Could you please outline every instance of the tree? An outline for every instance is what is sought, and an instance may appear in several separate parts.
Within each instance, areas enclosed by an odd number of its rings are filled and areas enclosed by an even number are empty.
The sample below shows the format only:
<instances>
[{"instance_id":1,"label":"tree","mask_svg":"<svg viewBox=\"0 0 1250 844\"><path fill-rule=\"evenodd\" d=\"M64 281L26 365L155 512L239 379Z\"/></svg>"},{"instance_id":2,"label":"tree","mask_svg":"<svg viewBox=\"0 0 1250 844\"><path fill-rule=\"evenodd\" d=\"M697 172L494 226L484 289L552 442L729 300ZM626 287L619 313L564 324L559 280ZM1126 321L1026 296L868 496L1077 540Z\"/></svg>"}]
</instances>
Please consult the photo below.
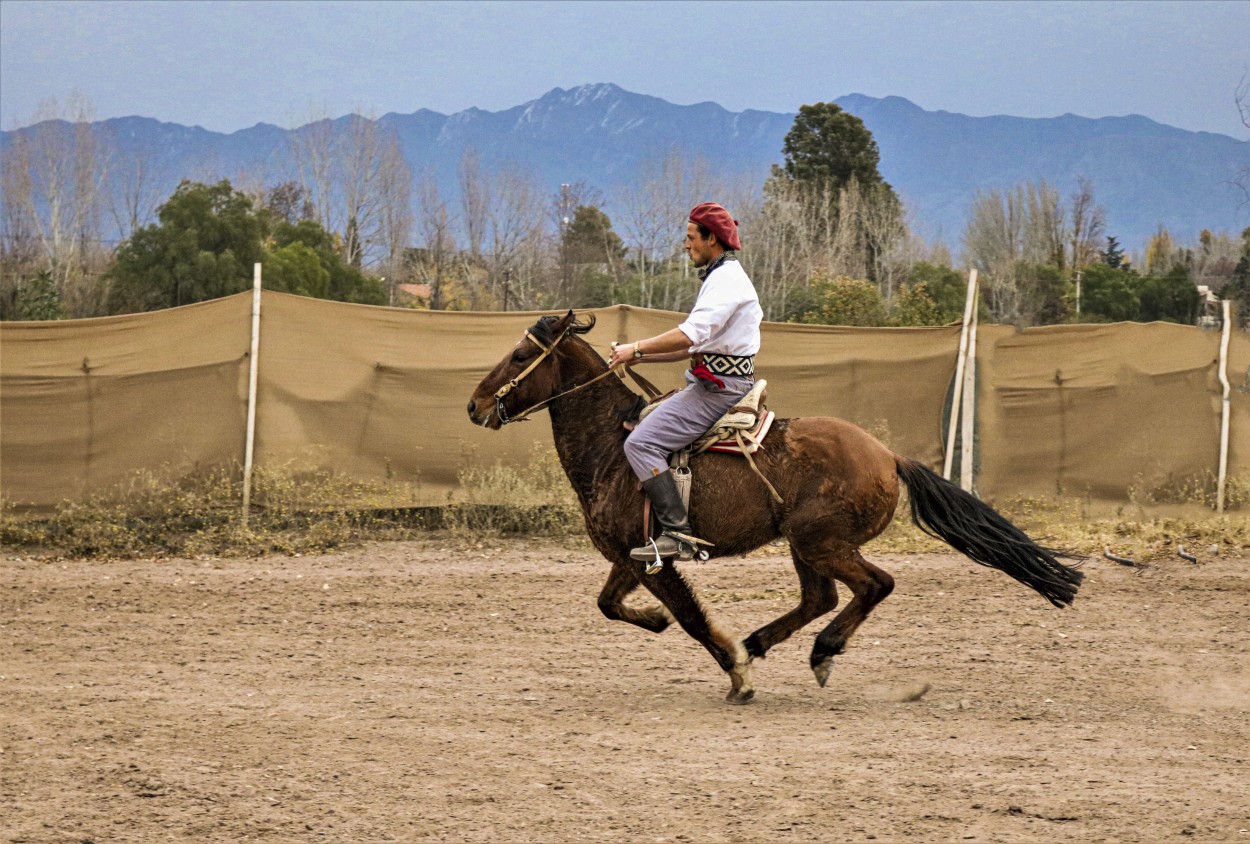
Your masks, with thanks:
<instances>
[{"instance_id":1,"label":"tree","mask_svg":"<svg viewBox=\"0 0 1250 844\"><path fill-rule=\"evenodd\" d=\"M878 171L879 151L875 140L860 118L845 111L835 103L820 103L801 106L792 127L783 139L784 164L781 171L787 179L806 184L830 188L836 192L855 180L865 189L879 185L889 187Z\"/></svg>"},{"instance_id":2,"label":"tree","mask_svg":"<svg viewBox=\"0 0 1250 844\"><path fill-rule=\"evenodd\" d=\"M108 144L96 131L91 103L77 96L63 109L54 99L41 103L32 125L12 133L0 167L0 256L3 260L2 286L8 288L45 270L51 276L63 305L70 316L97 316L103 311L103 296L98 274L108 255L102 246L103 187L107 178ZM6 290L0 301L12 301L18 290Z\"/></svg>"},{"instance_id":3,"label":"tree","mask_svg":"<svg viewBox=\"0 0 1250 844\"><path fill-rule=\"evenodd\" d=\"M45 270L36 274L18 293L16 305L16 319L32 321L39 320L56 320L63 319L65 315L55 281L50 271Z\"/></svg>"},{"instance_id":4,"label":"tree","mask_svg":"<svg viewBox=\"0 0 1250 844\"><path fill-rule=\"evenodd\" d=\"M1144 270L1147 274L1155 275L1167 272L1176 262L1176 248L1169 230L1161 224L1148 242L1145 255Z\"/></svg>"},{"instance_id":5,"label":"tree","mask_svg":"<svg viewBox=\"0 0 1250 844\"><path fill-rule=\"evenodd\" d=\"M751 216L747 197L730 202L725 199L726 187L716 176L706 159L675 145L640 162L637 178L619 188L617 206L624 209L617 219L625 236L638 278L635 301L645 307L680 310L686 306L692 291L687 277L689 270L681 245L686 216L696 204L714 198L731 209L745 225ZM763 239L755 239L742 257L744 261L751 261L767 247Z\"/></svg>"},{"instance_id":6,"label":"tree","mask_svg":"<svg viewBox=\"0 0 1250 844\"><path fill-rule=\"evenodd\" d=\"M159 223L142 227L118 249L116 264L108 273L113 285L109 297L109 313L144 311L179 306L240 292L250 286L254 264L263 258L263 239L267 233L266 217L253 212L251 199L234 189L225 179L213 186L184 180L158 212Z\"/></svg>"},{"instance_id":7,"label":"tree","mask_svg":"<svg viewBox=\"0 0 1250 844\"><path fill-rule=\"evenodd\" d=\"M897 326L920 326L944 324L939 308L924 282L902 285L895 299L893 311L890 318L890 324Z\"/></svg>"},{"instance_id":8,"label":"tree","mask_svg":"<svg viewBox=\"0 0 1250 844\"><path fill-rule=\"evenodd\" d=\"M879 326L885 324L885 305L875 285L865 280L838 277L830 279L821 278L812 285L812 301L810 306L793 320L800 323L859 326Z\"/></svg>"},{"instance_id":9,"label":"tree","mask_svg":"<svg viewBox=\"0 0 1250 844\"><path fill-rule=\"evenodd\" d=\"M305 219L294 223L280 222L274 228L271 250L266 252L264 283L267 288L320 298L360 304L387 305L388 296L378 279L345 262L342 258L333 235L325 231L316 220Z\"/></svg>"},{"instance_id":10,"label":"tree","mask_svg":"<svg viewBox=\"0 0 1250 844\"><path fill-rule=\"evenodd\" d=\"M1250 131L1250 79L1243 75L1234 93L1234 99L1242 125ZM1250 204L1250 163L1241 166L1233 178L1233 184L1239 188L1245 196L1245 202Z\"/></svg>"},{"instance_id":11,"label":"tree","mask_svg":"<svg viewBox=\"0 0 1250 844\"><path fill-rule=\"evenodd\" d=\"M1098 244L1103 236L1106 218L1104 209L1095 203L1093 182L1084 176L1078 176L1076 190L1070 195L1069 259L1071 268L1079 270L1098 259Z\"/></svg>"},{"instance_id":12,"label":"tree","mask_svg":"<svg viewBox=\"0 0 1250 844\"><path fill-rule=\"evenodd\" d=\"M1117 239L1113 236L1107 236L1106 241L1106 246L1100 254L1102 261L1109 267L1113 269L1120 269L1124 261L1124 251L1121 247Z\"/></svg>"},{"instance_id":13,"label":"tree","mask_svg":"<svg viewBox=\"0 0 1250 844\"><path fill-rule=\"evenodd\" d=\"M371 116L356 112L336 122L326 118L313 120L291 133L291 151L298 173L298 179L324 230L340 235L339 251L346 262L358 268L378 262L398 263L412 223L409 210L412 175L400 148L397 136Z\"/></svg>"},{"instance_id":14,"label":"tree","mask_svg":"<svg viewBox=\"0 0 1250 844\"><path fill-rule=\"evenodd\" d=\"M948 266L922 261L914 264L908 275L908 285L915 291L922 288L934 304L935 310L933 323L912 323L915 324L946 324L962 320L966 300L967 282L965 275Z\"/></svg>"},{"instance_id":15,"label":"tree","mask_svg":"<svg viewBox=\"0 0 1250 844\"><path fill-rule=\"evenodd\" d=\"M1137 320L1141 312L1138 274L1134 270L1114 268L1105 262L1100 264L1094 264L1085 269L1082 278L1082 322L1108 322Z\"/></svg>"},{"instance_id":16,"label":"tree","mask_svg":"<svg viewBox=\"0 0 1250 844\"><path fill-rule=\"evenodd\" d=\"M619 279L620 264L626 250L621 239L612 228L611 220L599 207L578 205L562 234L561 253L574 269L567 305L574 307L601 306L612 304L614 283Z\"/></svg>"},{"instance_id":17,"label":"tree","mask_svg":"<svg viewBox=\"0 0 1250 844\"><path fill-rule=\"evenodd\" d=\"M406 265L430 286L429 306L431 310L445 310L452 299L449 283L452 277L451 264L456 245L450 214L435 179L431 173L426 173L421 176L418 189L420 210L417 220L417 229L422 238L423 248L408 251L405 259Z\"/></svg>"},{"instance_id":18,"label":"tree","mask_svg":"<svg viewBox=\"0 0 1250 844\"><path fill-rule=\"evenodd\" d=\"M1148 276L1142 279L1140 297L1141 312L1138 318L1143 321L1153 321L1157 320L1185 324L1194 324L1199 316L1200 297L1184 266L1177 265L1164 275Z\"/></svg>"},{"instance_id":19,"label":"tree","mask_svg":"<svg viewBox=\"0 0 1250 844\"><path fill-rule=\"evenodd\" d=\"M315 219L315 209L308 197L306 189L295 181L286 181L270 188L264 193L263 206L274 223L295 224L302 220Z\"/></svg>"},{"instance_id":20,"label":"tree","mask_svg":"<svg viewBox=\"0 0 1250 844\"><path fill-rule=\"evenodd\" d=\"M1024 323L1031 325L1052 325L1066 323L1071 315L1070 292L1065 273L1058 267L1051 264L1028 265L1024 264L1017 267L1017 283L1021 291L1021 311Z\"/></svg>"},{"instance_id":21,"label":"tree","mask_svg":"<svg viewBox=\"0 0 1250 844\"><path fill-rule=\"evenodd\" d=\"M1069 309L1068 280L1098 257L1096 246L1105 226L1105 212L1095 203L1092 182L1082 175L1066 204L1059 190L1044 181L1022 183L1010 189L993 188L977 192L964 236L965 261L982 274L987 308L993 320L1024 325L1053 323L1065 320Z\"/></svg>"}]
</instances>

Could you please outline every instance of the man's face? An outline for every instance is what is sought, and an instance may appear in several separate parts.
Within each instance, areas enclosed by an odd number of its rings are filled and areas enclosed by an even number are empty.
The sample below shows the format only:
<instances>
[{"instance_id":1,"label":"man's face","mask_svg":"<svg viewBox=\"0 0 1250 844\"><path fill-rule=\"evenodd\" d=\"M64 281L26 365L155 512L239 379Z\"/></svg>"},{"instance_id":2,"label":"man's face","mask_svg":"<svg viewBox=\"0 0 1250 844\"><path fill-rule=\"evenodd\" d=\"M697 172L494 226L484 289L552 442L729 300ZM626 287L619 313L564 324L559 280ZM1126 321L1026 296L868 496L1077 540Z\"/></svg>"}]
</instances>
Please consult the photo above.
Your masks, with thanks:
<instances>
[{"instance_id":1,"label":"man's face","mask_svg":"<svg viewBox=\"0 0 1250 844\"><path fill-rule=\"evenodd\" d=\"M717 250L718 244L714 235L710 235L705 239L700 233L696 224L688 221L684 246L694 267L703 267L710 263L718 254Z\"/></svg>"}]
</instances>

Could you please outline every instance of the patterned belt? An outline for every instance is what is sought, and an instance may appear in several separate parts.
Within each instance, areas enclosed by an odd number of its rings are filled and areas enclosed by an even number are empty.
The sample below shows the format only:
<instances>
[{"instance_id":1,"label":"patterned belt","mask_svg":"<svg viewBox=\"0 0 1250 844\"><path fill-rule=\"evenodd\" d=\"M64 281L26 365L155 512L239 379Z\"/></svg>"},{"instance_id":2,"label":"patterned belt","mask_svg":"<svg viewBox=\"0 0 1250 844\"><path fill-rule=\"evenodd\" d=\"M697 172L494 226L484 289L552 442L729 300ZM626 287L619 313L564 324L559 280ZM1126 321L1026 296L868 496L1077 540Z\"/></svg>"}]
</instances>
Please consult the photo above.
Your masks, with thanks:
<instances>
[{"instance_id":1,"label":"patterned belt","mask_svg":"<svg viewBox=\"0 0 1250 844\"><path fill-rule=\"evenodd\" d=\"M695 364L704 363L710 371L718 375L745 377L752 377L754 373L754 355L740 356L721 354L708 353L694 356Z\"/></svg>"}]
</instances>

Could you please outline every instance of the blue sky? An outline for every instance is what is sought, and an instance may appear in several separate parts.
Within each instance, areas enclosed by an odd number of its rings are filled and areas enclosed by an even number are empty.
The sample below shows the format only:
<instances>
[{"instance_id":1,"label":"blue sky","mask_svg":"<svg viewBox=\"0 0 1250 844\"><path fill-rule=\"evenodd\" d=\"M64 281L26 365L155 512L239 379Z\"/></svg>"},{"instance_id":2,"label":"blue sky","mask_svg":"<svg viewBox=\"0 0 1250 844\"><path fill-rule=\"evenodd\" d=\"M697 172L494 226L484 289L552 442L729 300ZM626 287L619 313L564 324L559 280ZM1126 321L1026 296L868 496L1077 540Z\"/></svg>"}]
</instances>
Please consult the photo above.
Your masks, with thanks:
<instances>
[{"instance_id":1,"label":"blue sky","mask_svg":"<svg viewBox=\"0 0 1250 844\"><path fill-rule=\"evenodd\" d=\"M604 81L681 104L713 100L731 110L795 111L800 105L855 93L902 96L929 110L1040 117L1071 113L1092 117L1138 113L1170 125L1246 138L1233 98L1240 80L1250 80L1250 1L1178 2L727 2L300 2L0 0L0 121L6 130L31 122L41 101L85 96L98 118L137 115L229 132L263 121L291 127L323 114L412 112L424 107L449 114L472 106L497 111L538 97L552 88Z\"/></svg>"}]
</instances>

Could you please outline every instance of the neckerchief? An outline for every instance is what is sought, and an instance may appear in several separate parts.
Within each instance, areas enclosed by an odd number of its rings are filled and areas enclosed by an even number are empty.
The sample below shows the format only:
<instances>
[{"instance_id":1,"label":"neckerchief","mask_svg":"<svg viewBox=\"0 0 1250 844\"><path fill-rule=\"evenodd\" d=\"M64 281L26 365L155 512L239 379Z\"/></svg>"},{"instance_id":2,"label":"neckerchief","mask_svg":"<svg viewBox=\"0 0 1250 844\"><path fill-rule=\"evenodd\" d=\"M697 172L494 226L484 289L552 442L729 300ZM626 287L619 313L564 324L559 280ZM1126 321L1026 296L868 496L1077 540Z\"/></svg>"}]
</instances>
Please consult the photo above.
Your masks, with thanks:
<instances>
[{"instance_id":1,"label":"neckerchief","mask_svg":"<svg viewBox=\"0 0 1250 844\"><path fill-rule=\"evenodd\" d=\"M710 274L716 269L723 265L728 260L738 260L736 254L733 250L727 250L705 267L698 270L698 275L701 281L705 281Z\"/></svg>"}]
</instances>

